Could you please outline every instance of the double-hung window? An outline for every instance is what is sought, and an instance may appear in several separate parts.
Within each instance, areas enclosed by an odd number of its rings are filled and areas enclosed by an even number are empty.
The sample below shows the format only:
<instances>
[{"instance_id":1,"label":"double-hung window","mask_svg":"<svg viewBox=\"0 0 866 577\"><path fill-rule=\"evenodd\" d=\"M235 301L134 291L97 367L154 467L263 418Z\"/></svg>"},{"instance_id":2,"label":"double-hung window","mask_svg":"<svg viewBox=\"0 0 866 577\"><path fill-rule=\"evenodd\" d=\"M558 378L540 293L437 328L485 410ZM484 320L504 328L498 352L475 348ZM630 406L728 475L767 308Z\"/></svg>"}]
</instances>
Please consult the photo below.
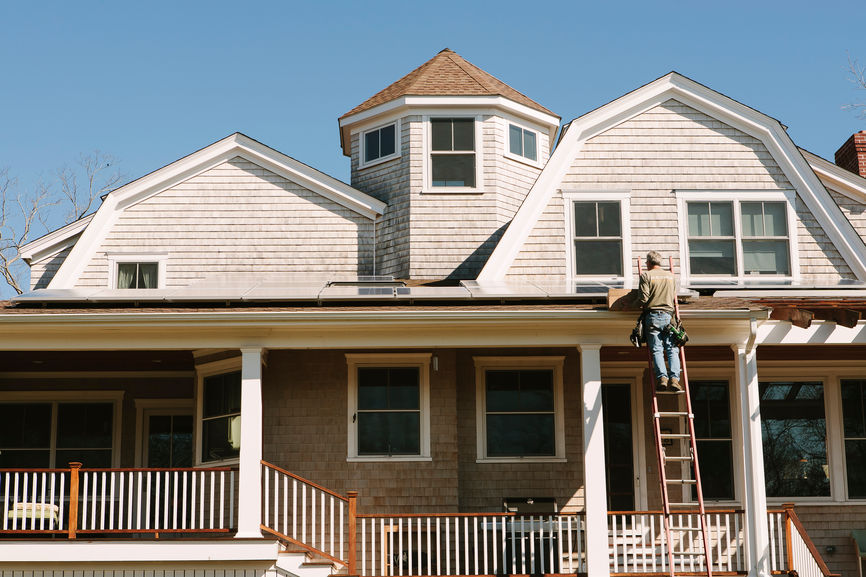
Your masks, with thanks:
<instances>
[{"instance_id":1,"label":"double-hung window","mask_svg":"<svg viewBox=\"0 0 866 577\"><path fill-rule=\"evenodd\" d=\"M728 382L723 380L690 380L689 384L694 418L694 425L703 483L703 494L705 498L715 500L734 500L733 463L733 450L729 390ZM697 498L695 489L693 486L693 499Z\"/></svg>"},{"instance_id":2,"label":"double-hung window","mask_svg":"<svg viewBox=\"0 0 866 577\"><path fill-rule=\"evenodd\" d=\"M844 448L847 473L847 495L849 499L861 499L866 498L866 379L842 379L840 383L841 388Z\"/></svg>"},{"instance_id":3,"label":"double-hung window","mask_svg":"<svg viewBox=\"0 0 866 577\"><path fill-rule=\"evenodd\" d=\"M425 459L430 457L429 432L429 354L348 354L347 359L349 367L349 459L366 460L393 459Z\"/></svg>"},{"instance_id":4,"label":"double-hung window","mask_svg":"<svg viewBox=\"0 0 866 577\"><path fill-rule=\"evenodd\" d=\"M537 144L537 133L514 124L509 124L508 135L509 133L509 153L516 156L521 157L534 163L538 161Z\"/></svg>"},{"instance_id":5,"label":"double-hung window","mask_svg":"<svg viewBox=\"0 0 866 577\"><path fill-rule=\"evenodd\" d=\"M197 366L196 447L196 464L226 462L235 462L238 458L241 441L241 361L238 356Z\"/></svg>"},{"instance_id":6,"label":"double-hung window","mask_svg":"<svg viewBox=\"0 0 866 577\"><path fill-rule=\"evenodd\" d=\"M604 281L629 282L631 277L630 249L630 201L629 192L574 190L563 192L568 239L565 252L569 261L568 270L570 278L578 283L584 280L592 282Z\"/></svg>"},{"instance_id":7,"label":"double-hung window","mask_svg":"<svg viewBox=\"0 0 866 577\"><path fill-rule=\"evenodd\" d=\"M362 166L379 162L397 156L397 123L392 123L362 133Z\"/></svg>"},{"instance_id":8,"label":"double-hung window","mask_svg":"<svg viewBox=\"0 0 866 577\"><path fill-rule=\"evenodd\" d=\"M564 459L562 380L562 357L499 358L485 357L476 357L478 440L478 460Z\"/></svg>"},{"instance_id":9,"label":"double-hung window","mask_svg":"<svg viewBox=\"0 0 866 577\"><path fill-rule=\"evenodd\" d=\"M430 170L431 186L435 188L476 188L476 151L475 118L430 118Z\"/></svg>"}]
</instances>

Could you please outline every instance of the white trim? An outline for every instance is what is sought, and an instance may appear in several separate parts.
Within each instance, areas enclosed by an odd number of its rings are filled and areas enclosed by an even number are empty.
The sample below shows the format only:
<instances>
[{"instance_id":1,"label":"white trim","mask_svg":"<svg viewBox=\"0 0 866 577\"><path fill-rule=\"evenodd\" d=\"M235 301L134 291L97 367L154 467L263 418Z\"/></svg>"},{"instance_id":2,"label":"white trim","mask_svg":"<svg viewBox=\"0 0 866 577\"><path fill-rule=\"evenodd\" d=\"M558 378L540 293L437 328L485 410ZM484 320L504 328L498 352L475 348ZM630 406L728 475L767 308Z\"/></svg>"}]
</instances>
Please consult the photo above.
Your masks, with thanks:
<instances>
[{"instance_id":1,"label":"white trim","mask_svg":"<svg viewBox=\"0 0 866 577\"><path fill-rule=\"evenodd\" d=\"M866 179L834 164L829 161L800 148L801 153L824 185L830 187L835 191L857 202L866 203Z\"/></svg>"},{"instance_id":2,"label":"white trim","mask_svg":"<svg viewBox=\"0 0 866 577\"><path fill-rule=\"evenodd\" d=\"M123 399L126 391L118 390L107 391L103 390L77 390L75 391L0 391L0 402L11 403L22 403L31 402L52 404L51 442L51 460L55 460L56 446L57 407L58 403L75 403L110 402L113 406L112 418L113 422L111 457L111 467L120 467L122 425ZM66 464L52 463L51 467L62 467ZM87 463L83 463L86 468Z\"/></svg>"},{"instance_id":3,"label":"white trim","mask_svg":"<svg viewBox=\"0 0 866 577\"><path fill-rule=\"evenodd\" d=\"M136 410L135 435L135 446L134 467L141 467L147 458L146 441L148 433L146 418L153 414L172 415L190 414L193 419L193 431L195 431L195 399L173 398L154 399L144 398L135 398L134 402ZM191 450L195 451L195 442Z\"/></svg>"},{"instance_id":4,"label":"white trim","mask_svg":"<svg viewBox=\"0 0 866 577\"><path fill-rule=\"evenodd\" d=\"M504 145L503 156L507 159L539 169L543 168L544 159L542 155L542 148L541 133L536 129L517 121L512 120L506 117L501 117L504 124ZM524 131L532 132L535 136L536 140L536 159L534 160L524 156L515 154L510 151L510 128L512 124ZM521 136L523 139L523 132Z\"/></svg>"},{"instance_id":5,"label":"white trim","mask_svg":"<svg viewBox=\"0 0 866 577\"><path fill-rule=\"evenodd\" d=\"M671 73L573 121L478 277L478 281L502 281L553 194L570 168L571 162L589 139L672 98L726 123L762 141L812 214L858 279L866 281L866 246L838 207L778 121L676 73Z\"/></svg>"},{"instance_id":6,"label":"white trim","mask_svg":"<svg viewBox=\"0 0 866 577\"><path fill-rule=\"evenodd\" d=\"M196 366L195 402L194 423L194 440L193 444L194 456L193 460L194 466L206 466L211 467L237 464L240 458L204 462L201 458L203 420L203 382L205 377L221 374L238 372L242 370L242 357L238 356L207 363Z\"/></svg>"},{"instance_id":7,"label":"white trim","mask_svg":"<svg viewBox=\"0 0 866 577\"><path fill-rule=\"evenodd\" d=\"M566 263L566 277L567 287L581 280L611 280L622 281L624 289L631 289L633 285L633 278L631 228L630 190L610 190L590 189L582 190L570 189L561 191L563 202L566 233L565 245ZM616 201L620 203L622 250L622 262L623 276L585 275L578 277L574 272L575 262L574 246L575 236L573 203L578 202L596 202L599 201Z\"/></svg>"},{"instance_id":8,"label":"white trim","mask_svg":"<svg viewBox=\"0 0 866 577\"><path fill-rule=\"evenodd\" d=\"M111 230L119 215L124 209L148 198L236 157L243 158L303 186L372 220L385 213L386 204L344 183L295 160L240 133L236 133L111 192L106 198L77 242L48 285L51 289L72 288Z\"/></svg>"},{"instance_id":9,"label":"white trim","mask_svg":"<svg viewBox=\"0 0 866 577\"><path fill-rule=\"evenodd\" d=\"M347 462L353 462L431 461L430 416L430 370L432 353L346 353L346 359L348 368L347 389ZM357 418L357 370L361 367L376 367L380 368L401 367L417 367L419 371L419 417L420 435L418 455L358 455Z\"/></svg>"},{"instance_id":10,"label":"white trim","mask_svg":"<svg viewBox=\"0 0 866 577\"><path fill-rule=\"evenodd\" d=\"M680 254L681 278L684 285L697 280L705 281L717 279L726 281L735 280L740 282L758 279L773 279L797 281L801 278L798 236L798 216L796 210L796 192L792 190L684 190L676 189L676 193ZM688 219L687 206L688 202L732 202L732 212L736 260L737 275L715 277L704 275L691 279L688 242ZM790 275L744 275L743 244L740 206L742 202L786 202L786 219L790 271Z\"/></svg>"},{"instance_id":11,"label":"white trim","mask_svg":"<svg viewBox=\"0 0 866 577\"><path fill-rule=\"evenodd\" d=\"M57 253L69 246L73 245L77 240L75 237L85 229L95 215L94 213L66 225L28 243L20 248L20 254L22 259L31 263L40 261L47 257Z\"/></svg>"},{"instance_id":12,"label":"white trim","mask_svg":"<svg viewBox=\"0 0 866 577\"><path fill-rule=\"evenodd\" d=\"M397 118L392 121L385 122L358 132L359 138L358 148L359 152L358 165L358 169L365 169L386 162L400 158L402 156L401 141L401 124L402 120ZM377 158L369 162L365 162L365 135L371 132L380 130L391 125L395 126L395 152L389 155Z\"/></svg>"},{"instance_id":13,"label":"white trim","mask_svg":"<svg viewBox=\"0 0 866 577\"><path fill-rule=\"evenodd\" d=\"M476 443L477 463L515 463L538 462L566 462L565 439L565 409L563 389L563 376L564 356L476 356L472 358L475 366L476 394ZM550 456L529 456L489 457L487 453L486 432L486 397L485 393L486 373L488 369L514 370L529 369L549 369L553 371L553 378L555 454Z\"/></svg>"},{"instance_id":14,"label":"white trim","mask_svg":"<svg viewBox=\"0 0 866 577\"><path fill-rule=\"evenodd\" d=\"M480 114L471 114L465 111L456 110L450 113L428 114L422 115L422 129L423 145L422 167L423 183L421 189L421 194L481 194L485 193L483 164L484 150L483 130L484 116ZM475 187L434 187L432 183L432 164L431 157L434 153L432 149L432 134L431 119L472 119L474 132L474 148L472 152L475 157ZM469 154L470 151L436 151L435 153L444 155L453 154L457 155L464 154Z\"/></svg>"},{"instance_id":15,"label":"white trim","mask_svg":"<svg viewBox=\"0 0 866 577\"><path fill-rule=\"evenodd\" d=\"M152 253L154 252L107 252L106 256L108 263L109 271L107 288L112 289L118 289L117 284L118 265L121 263L157 263L158 267L157 289L162 289L166 287L166 265L168 257L168 253L164 252ZM124 289L127 290L148 290L146 289Z\"/></svg>"}]
</instances>

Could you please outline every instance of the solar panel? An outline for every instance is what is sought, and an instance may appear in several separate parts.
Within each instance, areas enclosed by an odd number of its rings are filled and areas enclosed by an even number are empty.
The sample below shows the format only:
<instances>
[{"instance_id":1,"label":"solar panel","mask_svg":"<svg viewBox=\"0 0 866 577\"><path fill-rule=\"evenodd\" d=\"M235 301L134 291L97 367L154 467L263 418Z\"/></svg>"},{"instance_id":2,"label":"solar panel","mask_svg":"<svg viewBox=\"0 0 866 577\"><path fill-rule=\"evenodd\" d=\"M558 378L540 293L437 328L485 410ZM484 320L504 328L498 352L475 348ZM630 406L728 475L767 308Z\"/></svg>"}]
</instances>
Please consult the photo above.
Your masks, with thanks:
<instances>
[{"instance_id":1,"label":"solar panel","mask_svg":"<svg viewBox=\"0 0 866 577\"><path fill-rule=\"evenodd\" d=\"M461 286L468 290L472 298L546 298L546 292L533 284L525 283L500 282L496 283L480 283L477 281L461 281Z\"/></svg>"},{"instance_id":2,"label":"solar panel","mask_svg":"<svg viewBox=\"0 0 866 577\"><path fill-rule=\"evenodd\" d=\"M265 280L254 287L244 295L243 300L248 301L265 301L282 300L305 301L317 301L321 290L326 286L327 282L323 280L318 282L312 281L305 282L301 281L294 282L287 280L275 280Z\"/></svg>"},{"instance_id":3,"label":"solar panel","mask_svg":"<svg viewBox=\"0 0 866 577\"><path fill-rule=\"evenodd\" d=\"M396 297L401 300L431 300L440 299L444 300L459 299L467 299L471 298L471 294L469 290L464 287L438 287L418 286L416 287L398 287L395 289Z\"/></svg>"},{"instance_id":4,"label":"solar panel","mask_svg":"<svg viewBox=\"0 0 866 577\"><path fill-rule=\"evenodd\" d=\"M394 287L386 286L335 286L331 285L322 289L319 295L319 299L324 300L378 300L394 298Z\"/></svg>"},{"instance_id":5,"label":"solar panel","mask_svg":"<svg viewBox=\"0 0 866 577\"><path fill-rule=\"evenodd\" d=\"M89 288L57 289L39 289L10 298L11 302L59 302L80 301L85 300L90 295L103 290L102 288L94 287Z\"/></svg>"},{"instance_id":6,"label":"solar panel","mask_svg":"<svg viewBox=\"0 0 866 577\"><path fill-rule=\"evenodd\" d=\"M85 300L89 302L140 302L144 301L151 302L162 302L166 300L167 296L178 289L112 289L104 288L87 296Z\"/></svg>"}]
</instances>

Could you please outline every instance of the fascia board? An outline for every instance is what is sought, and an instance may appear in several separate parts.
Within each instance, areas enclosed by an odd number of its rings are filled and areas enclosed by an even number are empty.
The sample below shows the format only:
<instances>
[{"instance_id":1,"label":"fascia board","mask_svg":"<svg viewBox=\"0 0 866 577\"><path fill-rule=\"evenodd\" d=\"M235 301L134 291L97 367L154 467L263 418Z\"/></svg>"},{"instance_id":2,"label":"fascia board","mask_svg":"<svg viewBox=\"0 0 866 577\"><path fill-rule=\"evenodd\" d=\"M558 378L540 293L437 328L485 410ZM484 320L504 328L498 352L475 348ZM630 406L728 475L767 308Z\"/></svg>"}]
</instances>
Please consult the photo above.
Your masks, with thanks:
<instances>
[{"instance_id":1,"label":"fascia board","mask_svg":"<svg viewBox=\"0 0 866 577\"><path fill-rule=\"evenodd\" d=\"M671 98L678 100L760 139L767 147L825 232L830 238L858 279L866 281L866 247L825 189L778 121L676 73L671 73L572 122L568 130L483 269L476 280L492 282L502 281L531 231L570 166L572 160L587 140Z\"/></svg>"},{"instance_id":2,"label":"fascia board","mask_svg":"<svg viewBox=\"0 0 866 577\"><path fill-rule=\"evenodd\" d=\"M93 218L95 213L94 213L64 226L28 243L20 248L20 255L22 259L29 262L35 260L37 261L44 257L62 250L74 242L73 238L84 230Z\"/></svg>"},{"instance_id":3,"label":"fascia board","mask_svg":"<svg viewBox=\"0 0 866 577\"><path fill-rule=\"evenodd\" d=\"M866 203L866 179L836 165L829 161L800 148L800 152L824 184L830 187L835 191L857 202Z\"/></svg>"}]
</instances>

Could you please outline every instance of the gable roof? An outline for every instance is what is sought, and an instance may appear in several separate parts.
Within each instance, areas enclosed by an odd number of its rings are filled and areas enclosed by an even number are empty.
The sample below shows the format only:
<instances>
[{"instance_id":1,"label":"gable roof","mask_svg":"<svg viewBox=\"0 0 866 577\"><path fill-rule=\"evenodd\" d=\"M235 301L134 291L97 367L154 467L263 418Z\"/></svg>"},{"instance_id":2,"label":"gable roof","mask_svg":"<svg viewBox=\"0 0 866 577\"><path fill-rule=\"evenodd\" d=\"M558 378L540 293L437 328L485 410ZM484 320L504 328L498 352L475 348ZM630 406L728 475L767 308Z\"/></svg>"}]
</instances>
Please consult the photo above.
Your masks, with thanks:
<instances>
[{"instance_id":1,"label":"gable roof","mask_svg":"<svg viewBox=\"0 0 866 577\"><path fill-rule=\"evenodd\" d=\"M125 209L195 176L236 157L241 157L325 197L371 220L375 220L385 212L386 204L334 178L265 145L241 133L235 133L227 137L110 192L85 228L49 284L48 288L71 288L106 236L120 213ZM68 234L61 235L58 239L66 239L76 233L71 229Z\"/></svg>"},{"instance_id":2,"label":"gable roof","mask_svg":"<svg viewBox=\"0 0 866 577\"><path fill-rule=\"evenodd\" d=\"M434 57L340 117L340 120L404 96L502 96L540 112L554 116L557 115L483 70L472 64L450 49L445 48Z\"/></svg>"},{"instance_id":3,"label":"gable roof","mask_svg":"<svg viewBox=\"0 0 866 577\"><path fill-rule=\"evenodd\" d=\"M859 280L866 280L866 246L827 191L800 150L796 147L779 121L675 72L672 72L570 122L556 148L476 280L489 282L503 280L570 166L571 162L589 139L670 99L679 101L762 141L815 218Z\"/></svg>"}]
</instances>

